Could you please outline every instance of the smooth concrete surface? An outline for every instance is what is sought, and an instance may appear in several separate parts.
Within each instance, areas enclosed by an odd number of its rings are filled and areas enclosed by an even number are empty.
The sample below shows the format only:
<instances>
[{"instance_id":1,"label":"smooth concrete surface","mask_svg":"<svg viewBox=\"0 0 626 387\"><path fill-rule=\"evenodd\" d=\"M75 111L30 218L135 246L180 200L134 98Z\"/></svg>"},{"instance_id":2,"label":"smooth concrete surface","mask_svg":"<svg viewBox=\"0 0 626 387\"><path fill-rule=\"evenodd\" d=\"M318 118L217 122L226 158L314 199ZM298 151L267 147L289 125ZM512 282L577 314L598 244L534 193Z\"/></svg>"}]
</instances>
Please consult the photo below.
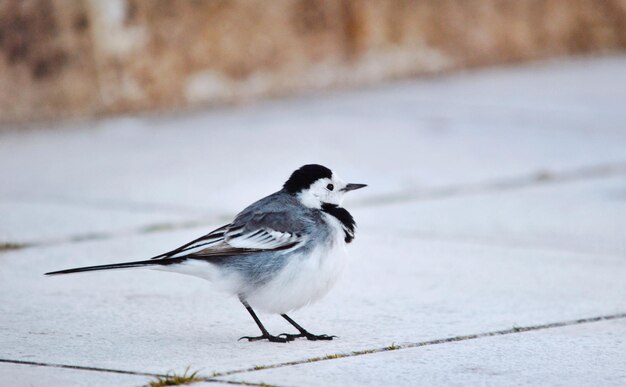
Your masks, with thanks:
<instances>
[{"instance_id":1,"label":"smooth concrete surface","mask_svg":"<svg viewBox=\"0 0 626 387\"><path fill-rule=\"evenodd\" d=\"M624 325L626 309L626 123L626 57L607 57L498 68L373 87L367 89L179 115L118 118L0 134L0 271L0 371L12 385L141 385L151 380L147 375L198 369L208 385L220 382L287 385L436 385L624 385ZM338 335L332 342L252 343L237 340L240 336L257 334L257 327L237 300L214 291L208 281L152 270L128 270L46 278L44 272L72 267L144 259L176 247L223 224L250 202L278 189L294 168L309 162L325 163L347 181L370 184L368 188L354 193L345 204L358 222L356 239L349 249L352 259L336 288L322 301L291 315L311 332ZM292 332L279 316L260 315L272 333ZM100 370L67 369L60 366L95 368ZM593 322L604 315L613 320Z\"/></svg>"}]
</instances>

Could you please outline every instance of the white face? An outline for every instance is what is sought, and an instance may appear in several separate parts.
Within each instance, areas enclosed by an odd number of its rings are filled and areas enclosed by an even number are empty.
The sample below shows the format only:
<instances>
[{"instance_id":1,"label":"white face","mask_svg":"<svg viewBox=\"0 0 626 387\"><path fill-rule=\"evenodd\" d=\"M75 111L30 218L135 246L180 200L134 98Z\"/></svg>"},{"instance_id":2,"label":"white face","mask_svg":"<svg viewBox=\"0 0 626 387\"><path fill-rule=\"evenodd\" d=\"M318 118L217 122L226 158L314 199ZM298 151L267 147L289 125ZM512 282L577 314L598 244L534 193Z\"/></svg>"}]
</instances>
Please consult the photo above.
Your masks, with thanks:
<instances>
[{"instance_id":1,"label":"white face","mask_svg":"<svg viewBox=\"0 0 626 387\"><path fill-rule=\"evenodd\" d=\"M307 189L298 194L299 199L305 206L313 208L321 208L322 203L328 203L340 206L347 191L343 189L348 185L333 173L332 178L323 178L316 181Z\"/></svg>"}]
</instances>

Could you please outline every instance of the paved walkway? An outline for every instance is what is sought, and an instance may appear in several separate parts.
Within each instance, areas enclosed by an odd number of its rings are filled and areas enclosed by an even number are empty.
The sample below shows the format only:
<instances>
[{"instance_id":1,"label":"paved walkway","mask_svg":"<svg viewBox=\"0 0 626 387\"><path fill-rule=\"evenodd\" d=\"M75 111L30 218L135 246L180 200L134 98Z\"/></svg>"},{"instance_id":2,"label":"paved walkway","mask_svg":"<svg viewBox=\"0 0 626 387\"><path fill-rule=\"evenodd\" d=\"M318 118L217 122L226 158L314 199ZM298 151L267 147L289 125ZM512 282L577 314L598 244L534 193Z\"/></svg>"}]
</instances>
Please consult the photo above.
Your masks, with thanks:
<instances>
[{"instance_id":1,"label":"paved walkway","mask_svg":"<svg viewBox=\"0 0 626 387\"><path fill-rule=\"evenodd\" d=\"M502 68L399 83L357 91L268 102L256 105L171 116L109 119L46 130L0 132L0 256L0 385L137 386L169 371L199 370L205 384L344 385L461 385L465 384L626 385L626 56ZM45 279L41 273L61 268L146 258L179 245L219 225L256 198L275 191L294 168L311 161L328 165L347 180L371 184L347 203L360 226L351 249L352 261L336 289L323 301L292 315L312 331L340 336L332 342L299 341L286 344L237 342L239 336L256 333L256 327L236 299L223 297L200 279L147 270L108 272ZM262 315L272 333L289 329L279 317Z\"/></svg>"}]
</instances>

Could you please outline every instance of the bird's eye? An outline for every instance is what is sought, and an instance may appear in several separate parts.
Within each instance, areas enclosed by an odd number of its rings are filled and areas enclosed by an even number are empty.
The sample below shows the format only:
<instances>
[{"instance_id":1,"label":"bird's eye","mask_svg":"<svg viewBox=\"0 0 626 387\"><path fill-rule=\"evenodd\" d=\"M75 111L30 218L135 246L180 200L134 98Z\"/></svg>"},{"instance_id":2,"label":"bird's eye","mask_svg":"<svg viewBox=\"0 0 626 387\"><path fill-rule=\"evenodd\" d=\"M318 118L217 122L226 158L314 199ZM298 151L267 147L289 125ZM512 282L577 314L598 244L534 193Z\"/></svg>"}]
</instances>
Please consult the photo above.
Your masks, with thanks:
<instances>
[{"instance_id":1,"label":"bird's eye","mask_svg":"<svg viewBox=\"0 0 626 387\"><path fill-rule=\"evenodd\" d=\"M331 191L333 191L334 187L334 185L332 184L328 184L326 188Z\"/></svg>"}]
</instances>

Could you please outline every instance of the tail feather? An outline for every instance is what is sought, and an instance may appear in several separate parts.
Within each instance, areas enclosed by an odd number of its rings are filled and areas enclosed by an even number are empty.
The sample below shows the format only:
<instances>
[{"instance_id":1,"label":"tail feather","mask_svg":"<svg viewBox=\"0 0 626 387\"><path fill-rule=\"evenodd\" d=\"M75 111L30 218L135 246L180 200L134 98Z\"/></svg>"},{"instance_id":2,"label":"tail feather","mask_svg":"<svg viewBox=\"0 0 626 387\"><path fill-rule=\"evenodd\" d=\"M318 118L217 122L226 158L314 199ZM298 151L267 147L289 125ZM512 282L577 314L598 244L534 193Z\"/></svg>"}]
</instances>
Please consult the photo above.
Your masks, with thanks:
<instances>
[{"instance_id":1,"label":"tail feather","mask_svg":"<svg viewBox=\"0 0 626 387\"><path fill-rule=\"evenodd\" d=\"M75 268L51 272L45 273L45 275L55 275L76 273L83 272L106 270L116 269L133 268L158 265L165 266L172 264L179 263L187 259L183 257L178 257L176 258L152 259L148 260L128 262L93 266Z\"/></svg>"}]
</instances>

